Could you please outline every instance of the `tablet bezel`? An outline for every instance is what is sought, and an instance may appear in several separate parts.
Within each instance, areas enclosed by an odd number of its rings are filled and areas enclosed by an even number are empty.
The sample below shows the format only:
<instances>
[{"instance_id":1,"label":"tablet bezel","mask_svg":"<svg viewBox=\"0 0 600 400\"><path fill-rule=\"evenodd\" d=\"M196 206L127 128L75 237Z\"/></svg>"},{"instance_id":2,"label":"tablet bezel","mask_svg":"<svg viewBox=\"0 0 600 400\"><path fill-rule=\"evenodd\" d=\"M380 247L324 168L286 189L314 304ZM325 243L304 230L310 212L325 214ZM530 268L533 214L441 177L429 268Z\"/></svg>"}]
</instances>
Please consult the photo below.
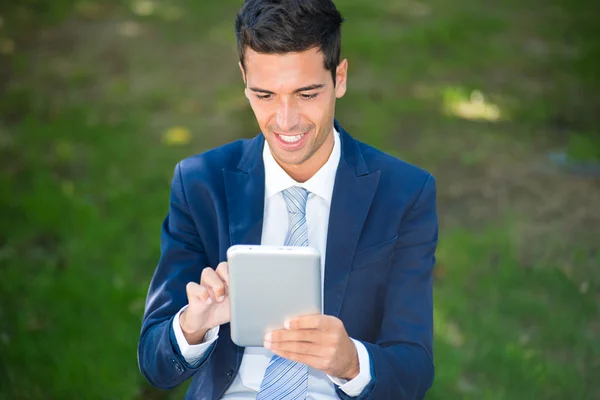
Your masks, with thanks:
<instances>
[{"instance_id":1,"label":"tablet bezel","mask_svg":"<svg viewBox=\"0 0 600 400\"><path fill-rule=\"evenodd\" d=\"M322 314L322 279L320 253L316 249L309 247L247 245L236 245L228 248L227 255L229 267L229 286L231 325L231 339L236 345L244 347L262 347L265 333L283 328L284 319L309 314Z\"/></svg>"}]
</instances>

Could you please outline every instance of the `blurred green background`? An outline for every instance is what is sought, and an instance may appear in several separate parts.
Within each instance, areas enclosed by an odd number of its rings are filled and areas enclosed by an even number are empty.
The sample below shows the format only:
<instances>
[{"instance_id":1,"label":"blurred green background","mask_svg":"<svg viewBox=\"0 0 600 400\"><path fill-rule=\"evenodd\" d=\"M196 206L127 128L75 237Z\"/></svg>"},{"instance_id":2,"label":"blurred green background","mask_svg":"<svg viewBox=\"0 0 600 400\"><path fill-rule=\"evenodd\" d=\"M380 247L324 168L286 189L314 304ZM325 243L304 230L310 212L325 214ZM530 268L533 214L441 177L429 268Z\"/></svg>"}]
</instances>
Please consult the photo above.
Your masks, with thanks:
<instances>
[{"instance_id":1,"label":"blurred green background","mask_svg":"<svg viewBox=\"0 0 600 400\"><path fill-rule=\"evenodd\" d=\"M600 30L592 0L500 0L492 2L469 0L338 0L336 4L346 19L343 35L343 55L349 59L349 92L338 104L337 119L356 137L431 171L437 178L441 230L435 288L436 381L427 399L600 399ZM137 370L136 349L146 291L159 256L160 226L168 207L169 181L177 160L236 139L253 136L259 131L245 99L236 59L233 22L242 0L199 1L195 0L150 1L22 0L0 4L0 399L181 399L186 388L167 393L149 388Z\"/></svg>"}]
</instances>

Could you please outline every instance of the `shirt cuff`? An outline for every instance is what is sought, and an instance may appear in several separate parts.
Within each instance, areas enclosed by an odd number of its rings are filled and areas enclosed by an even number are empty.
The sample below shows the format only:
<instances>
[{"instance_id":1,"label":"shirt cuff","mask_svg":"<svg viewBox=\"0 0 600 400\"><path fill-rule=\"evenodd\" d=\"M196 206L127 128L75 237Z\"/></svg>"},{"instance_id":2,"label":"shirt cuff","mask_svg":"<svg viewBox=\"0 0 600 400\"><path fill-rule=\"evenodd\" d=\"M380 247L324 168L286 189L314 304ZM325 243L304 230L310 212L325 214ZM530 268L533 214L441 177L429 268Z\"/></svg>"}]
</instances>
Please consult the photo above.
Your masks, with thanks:
<instances>
[{"instance_id":1,"label":"shirt cuff","mask_svg":"<svg viewBox=\"0 0 600 400\"><path fill-rule=\"evenodd\" d=\"M193 365L197 363L206 353L210 348L211 344L215 342L218 338L219 326L213 328L207 331L203 340L202 343L195 345L190 345L186 340L180 325L180 314L187 308L187 304L176 314L173 320L173 329L178 347L182 356L188 364Z\"/></svg>"},{"instance_id":2,"label":"shirt cuff","mask_svg":"<svg viewBox=\"0 0 600 400\"><path fill-rule=\"evenodd\" d=\"M333 383L339 386L341 390L349 396L354 397L359 396L372 380L370 364L370 358L366 347L359 341L352 339L357 351L359 362L359 374L354 379L349 380L328 376Z\"/></svg>"}]
</instances>

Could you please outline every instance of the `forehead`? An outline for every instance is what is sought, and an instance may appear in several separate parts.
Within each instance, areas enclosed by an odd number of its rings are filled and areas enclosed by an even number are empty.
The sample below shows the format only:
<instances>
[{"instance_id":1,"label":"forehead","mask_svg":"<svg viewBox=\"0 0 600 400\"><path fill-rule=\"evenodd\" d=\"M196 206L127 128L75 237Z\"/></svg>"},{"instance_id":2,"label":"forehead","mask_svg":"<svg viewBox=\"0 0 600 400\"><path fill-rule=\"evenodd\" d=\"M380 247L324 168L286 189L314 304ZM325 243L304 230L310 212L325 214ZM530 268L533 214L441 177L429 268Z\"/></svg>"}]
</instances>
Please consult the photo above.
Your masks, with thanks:
<instances>
[{"instance_id":1,"label":"forehead","mask_svg":"<svg viewBox=\"0 0 600 400\"><path fill-rule=\"evenodd\" d=\"M297 88L313 84L326 84L330 73L325 69L324 62L324 55L316 48L300 52L296 52L281 54L271 54L257 53L251 49L247 49L245 57L245 69L248 86L254 86L269 90L276 92L289 90L292 91Z\"/></svg>"}]
</instances>

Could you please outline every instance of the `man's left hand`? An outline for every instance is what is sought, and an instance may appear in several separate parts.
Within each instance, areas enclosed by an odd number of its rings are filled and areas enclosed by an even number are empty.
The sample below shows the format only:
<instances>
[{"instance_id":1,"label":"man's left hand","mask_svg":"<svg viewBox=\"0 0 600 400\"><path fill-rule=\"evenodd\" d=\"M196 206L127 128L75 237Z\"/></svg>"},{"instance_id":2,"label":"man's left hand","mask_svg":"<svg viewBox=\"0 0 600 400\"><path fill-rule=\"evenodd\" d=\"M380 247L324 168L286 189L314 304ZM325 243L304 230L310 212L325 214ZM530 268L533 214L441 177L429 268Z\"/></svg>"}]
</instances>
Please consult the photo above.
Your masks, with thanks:
<instances>
[{"instance_id":1,"label":"man's left hand","mask_svg":"<svg viewBox=\"0 0 600 400\"><path fill-rule=\"evenodd\" d=\"M326 315L308 315L286 321L284 329L266 333L264 346L280 357L305 364L322 371L333 377L350 380L356 377L360 371L357 351L354 343L347 333L341 320L335 317Z\"/></svg>"}]
</instances>

